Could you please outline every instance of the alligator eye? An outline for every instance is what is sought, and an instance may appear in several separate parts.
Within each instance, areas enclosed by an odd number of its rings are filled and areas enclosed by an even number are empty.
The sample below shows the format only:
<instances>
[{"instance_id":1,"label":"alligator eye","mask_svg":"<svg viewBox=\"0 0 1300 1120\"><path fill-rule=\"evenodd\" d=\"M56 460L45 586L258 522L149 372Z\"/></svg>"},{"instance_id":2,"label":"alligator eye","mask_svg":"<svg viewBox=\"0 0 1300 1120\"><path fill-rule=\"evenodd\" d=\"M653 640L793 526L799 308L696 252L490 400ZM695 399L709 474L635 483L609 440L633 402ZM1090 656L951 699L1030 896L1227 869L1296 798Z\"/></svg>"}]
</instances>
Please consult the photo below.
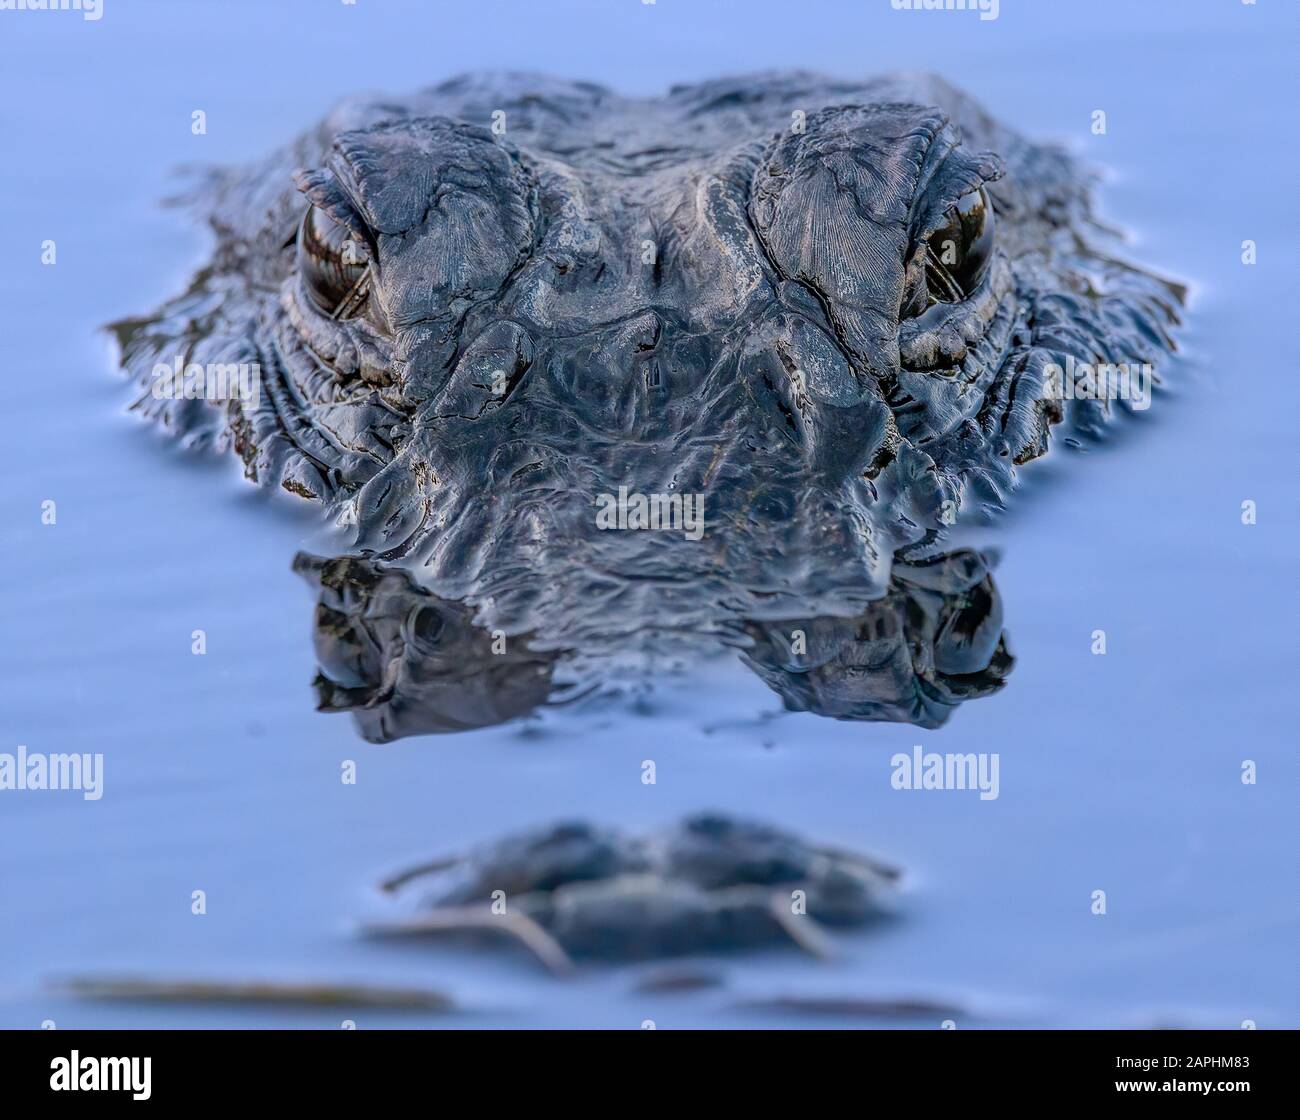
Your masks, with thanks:
<instances>
[{"instance_id":1,"label":"alligator eye","mask_svg":"<svg viewBox=\"0 0 1300 1120\"><path fill-rule=\"evenodd\" d=\"M306 211L300 228L297 245L297 263L303 286L320 309L332 318L348 318L361 305L366 293L366 282L370 257L368 246L353 233L313 205Z\"/></svg>"},{"instance_id":2,"label":"alligator eye","mask_svg":"<svg viewBox=\"0 0 1300 1120\"><path fill-rule=\"evenodd\" d=\"M927 287L932 298L942 302L958 302L972 293L985 273L992 254L994 221L992 207L983 187L965 196L948 211L944 225L934 231L927 240L926 269Z\"/></svg>"},{"instance_id":3,"label":"alligator eye","mask_svg":"<svg viewBox=\"0 0 1300 1120\"><path fill-rule=\"evenodd\" d=\"M423 606L416 611L411 620L411 632L413 637L427 647L436 647L446 627L446 620L437 608L430 606Z\"/></svg>"}]
</instances>

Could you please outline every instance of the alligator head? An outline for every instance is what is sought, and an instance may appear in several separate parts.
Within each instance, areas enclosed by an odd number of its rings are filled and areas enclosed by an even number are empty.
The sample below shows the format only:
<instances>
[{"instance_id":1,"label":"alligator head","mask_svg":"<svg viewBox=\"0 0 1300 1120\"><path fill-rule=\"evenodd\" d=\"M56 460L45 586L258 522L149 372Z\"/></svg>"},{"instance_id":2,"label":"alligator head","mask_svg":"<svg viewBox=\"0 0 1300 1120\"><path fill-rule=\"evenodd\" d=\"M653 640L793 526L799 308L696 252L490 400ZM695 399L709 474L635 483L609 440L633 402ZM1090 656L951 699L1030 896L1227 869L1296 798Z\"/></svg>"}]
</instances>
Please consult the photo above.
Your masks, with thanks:
<instances>
[{"instance_id":1,"label":"alligator head","mask_svg":"<svg viewBox=\"0 0 1300 1120\"><path fill-rule=\"evenodd\" d=\"M594 86L520 77L459 79L401 101L352 101L294 144L255 167L217 173L194 196L217 232L216 256L187 293L148 318L118 324L124 363L145 390L136 405L195 443L235 449L250 478L326 503L355 534L354 556L404 568L417 588L470 606L478 625L555 650L597 649L639 633L757 632L792 619L859 619L890 594L895 562L932 558L960 509L1001 505L1020 465L1046 452L1053 424L1091 432L1118 407L1105 393L1075 392L1075 370L1149 367L1168 350L1179 289L1091 248L1088 181L1064 153L1023 141L942 81L926 77L843 84L795 73L676 88L662 99L626 100ZM250 392L229 370L256 370Z\"/></svg>"}]
</instances>

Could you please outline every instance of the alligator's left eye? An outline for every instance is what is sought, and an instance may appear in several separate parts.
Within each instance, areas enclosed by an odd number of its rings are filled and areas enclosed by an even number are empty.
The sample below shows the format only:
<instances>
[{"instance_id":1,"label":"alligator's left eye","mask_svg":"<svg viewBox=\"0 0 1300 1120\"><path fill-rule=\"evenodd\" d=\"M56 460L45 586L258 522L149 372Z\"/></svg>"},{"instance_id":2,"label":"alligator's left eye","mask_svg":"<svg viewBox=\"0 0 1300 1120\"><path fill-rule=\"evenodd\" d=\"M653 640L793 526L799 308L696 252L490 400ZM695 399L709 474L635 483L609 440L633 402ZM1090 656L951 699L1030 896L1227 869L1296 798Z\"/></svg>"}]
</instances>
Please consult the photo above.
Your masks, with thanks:
<instances>
[{"instance_id":1,"label":"alligator's left eye","mask_svg":"<svg viewBox=\"0 0 1300 1120\"><path fill-rule=\"evenodd\" d=\"M974 290L987 270L993 247L993 211L987 195L982 187L960 199L947 213L945 223L927 238L926 269L927 287L932 298L944 302L957 302L968 297Z\"/></svg>"},{"instance_id":2,"label":"alligator's left eye","mask_svg":"<svg viewBox=\"0 0 1300 1120\"><path fill-rule=\"evenodd\" d=\"M321 311L333 318L347 318L356 313L365 300L370 257L368 246L353 233L316 206L310 206L304 216L299 232L297 246L297 262L303 286Z\"/></svg>"}]
</instances>

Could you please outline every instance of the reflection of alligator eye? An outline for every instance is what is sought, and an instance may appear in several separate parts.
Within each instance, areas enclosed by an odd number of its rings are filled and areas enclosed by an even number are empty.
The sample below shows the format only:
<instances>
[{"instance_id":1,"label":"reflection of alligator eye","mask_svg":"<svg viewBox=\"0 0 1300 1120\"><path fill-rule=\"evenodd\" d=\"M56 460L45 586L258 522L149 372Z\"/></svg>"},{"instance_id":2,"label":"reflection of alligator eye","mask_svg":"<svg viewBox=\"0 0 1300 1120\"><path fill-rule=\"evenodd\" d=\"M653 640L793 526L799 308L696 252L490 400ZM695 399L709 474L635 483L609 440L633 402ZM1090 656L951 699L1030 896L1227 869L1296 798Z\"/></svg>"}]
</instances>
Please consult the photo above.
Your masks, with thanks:
<instances>
[{"instance_id":1,"label":"reflection of alligator eye","mask_svg":"<svg viewBox=\"0 0 1300 1120\"><path fill-rule=\"evenodd\" d=\"M364 300L369 257L368 246L354 234L315 206L308 208L299 231L297 251L298 268L305 288L319 308L333 318L348 318Z\"/></svg>"},{"instance_id":2,"label":"reflection of alligator eye","mask_svg":"<svg viewBox=\"0 0 1300 1120\"><path fill-rule=\"evenodd\" d=\"M980 188L964 197L948 211L944 225L934 231L927 240L926 271L927 287L932 298L941 302L957 302L971 295L986 271L993 247L993 210L984 189Z\"/></svg>"},{"instance_id":3,"label":"reflection of alligator eye","mask_svg":"<svg viewBox=\"0 0 1300 1120\"><path fill-rule=\"evenodd\" d=\"M437 608L430 606L424 606L417 611L412 621L411 628L414 637L423 644L430 646L436 646L445 628L445 619Z\"/></svg>"}]
</instances>

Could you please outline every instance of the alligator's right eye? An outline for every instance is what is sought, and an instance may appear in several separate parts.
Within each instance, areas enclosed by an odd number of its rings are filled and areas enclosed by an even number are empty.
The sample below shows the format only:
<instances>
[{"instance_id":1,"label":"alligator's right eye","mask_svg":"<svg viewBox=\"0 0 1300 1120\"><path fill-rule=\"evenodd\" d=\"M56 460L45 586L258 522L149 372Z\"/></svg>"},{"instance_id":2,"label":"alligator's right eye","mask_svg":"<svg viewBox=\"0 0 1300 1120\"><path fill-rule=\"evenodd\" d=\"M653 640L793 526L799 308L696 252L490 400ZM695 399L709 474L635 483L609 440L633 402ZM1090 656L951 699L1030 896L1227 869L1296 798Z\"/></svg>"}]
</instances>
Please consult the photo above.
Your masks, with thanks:
<instances>
[{"instance_id":1,"label":"alligator's right eye","mask_svg":"<svg viewBox=\"0 0 1300 1120\"><path fill-rule=\"evenodd\" d=\"M333 318L349 318L365 300L370 259L368 246L352 232L315 206L310 206L304 216L299 232L297 246L297 263L303 286L321 311Z\"/></svg>"}]
</instances>

